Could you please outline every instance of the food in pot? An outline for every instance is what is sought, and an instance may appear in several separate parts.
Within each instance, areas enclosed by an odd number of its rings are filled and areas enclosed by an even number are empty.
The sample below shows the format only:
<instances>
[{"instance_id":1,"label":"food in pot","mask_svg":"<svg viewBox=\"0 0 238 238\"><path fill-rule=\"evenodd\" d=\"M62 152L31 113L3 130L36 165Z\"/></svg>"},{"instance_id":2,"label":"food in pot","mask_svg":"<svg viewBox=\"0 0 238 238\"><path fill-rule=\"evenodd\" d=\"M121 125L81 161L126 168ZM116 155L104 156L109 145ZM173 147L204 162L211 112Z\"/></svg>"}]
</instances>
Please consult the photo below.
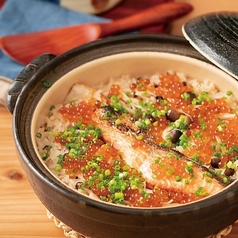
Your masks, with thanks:
<instances>
[{"instance_id":1,"label":"food in pot","mask_svg":"<svg viewBox=\"0 0 238 238\"><path fill-rule=\"evenodd\" d=\"M97 85L94 89L79 83L74 85L62 104L52 105L47 116L36 134L36 140L40 157L54 175L73 189L96 199L112 203L137 207L158 207L184 204L202 199L217 193L237 178L237 165L238 147L236 143L238 131L237 103L232 91L224 92L218 90L213 84L206 80L199 82L195 79L187 78L181 73L169 72L165 74L158 74L147 77L134 78L129 75L123 75L119 78L110 80L107 84Z\"/></svg>"}]
</instances>

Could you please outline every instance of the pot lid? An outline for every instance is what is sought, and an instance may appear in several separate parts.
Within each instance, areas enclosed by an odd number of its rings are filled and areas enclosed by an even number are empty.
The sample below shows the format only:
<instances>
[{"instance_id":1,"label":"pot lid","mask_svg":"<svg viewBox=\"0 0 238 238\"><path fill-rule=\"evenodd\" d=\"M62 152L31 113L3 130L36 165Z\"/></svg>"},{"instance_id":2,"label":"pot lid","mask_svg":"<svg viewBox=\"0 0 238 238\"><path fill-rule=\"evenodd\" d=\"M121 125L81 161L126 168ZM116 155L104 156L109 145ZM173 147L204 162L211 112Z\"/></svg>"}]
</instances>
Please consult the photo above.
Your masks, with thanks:
<instances>
[{"instance_id":1,"label":"pot lid","mask_svg":"<svg viewBox=\"0 0 238 238\"><path fill-rule=\"evenodd\" d=\"M198 51L210 61L223 70L238 80L238 12L217 12L203 15L195 18L189 21L183 26L182 30L185 37L196 50Z\"/></svg>"}]
</instances>

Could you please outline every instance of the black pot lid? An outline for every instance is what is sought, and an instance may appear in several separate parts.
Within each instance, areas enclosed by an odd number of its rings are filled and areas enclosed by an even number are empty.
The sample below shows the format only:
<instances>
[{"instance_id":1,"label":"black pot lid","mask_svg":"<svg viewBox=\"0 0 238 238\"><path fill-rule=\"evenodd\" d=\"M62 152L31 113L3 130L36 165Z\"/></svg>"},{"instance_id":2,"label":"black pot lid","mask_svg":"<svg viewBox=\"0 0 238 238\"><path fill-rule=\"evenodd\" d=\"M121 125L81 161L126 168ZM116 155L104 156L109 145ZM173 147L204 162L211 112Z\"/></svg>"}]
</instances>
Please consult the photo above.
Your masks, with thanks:
<instances>
[{"instance_id":1,"label":"black pot lid","mask_svg":"<svg viewBox=\"0 0 238 238\"><path fill-rule=\"evenodd\" d=\"M183 26L182 30L185 37L196 50L198 51L210 61L223 70L238 80L238 12L216 12L218 13L213 13L202 15L193 19L189 21Z\"/></svg>"}]
</instances>

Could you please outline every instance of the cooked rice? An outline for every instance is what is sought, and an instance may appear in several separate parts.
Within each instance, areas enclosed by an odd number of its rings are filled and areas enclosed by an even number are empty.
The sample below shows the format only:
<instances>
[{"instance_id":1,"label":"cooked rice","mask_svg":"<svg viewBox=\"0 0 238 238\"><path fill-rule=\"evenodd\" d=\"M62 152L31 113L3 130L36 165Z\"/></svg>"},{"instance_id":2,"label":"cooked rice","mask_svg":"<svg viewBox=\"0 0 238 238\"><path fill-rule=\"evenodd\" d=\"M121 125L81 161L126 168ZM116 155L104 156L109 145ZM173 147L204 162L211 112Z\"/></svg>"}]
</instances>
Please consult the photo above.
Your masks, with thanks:
<instances>
[{"instance_id":1,"label":"cooked rice","mask_svg":"<svg viewBox=\"0 0 238 238\"><path fill-rule=\"evenodd\" d=\"M56 107L50 111L50 116L45 115L45 121L42 122L42 126L36 131L43 136L40 138L36 137L36 141L38 150L41 157L45 152L45 148L50 145L52 147L49 152L49 156L44 162L51 172L65 184L74 190L78 191L75 187L77 182L85 180L82 175L78 174L76 179L72 179L66 174L64 168L60 171L56 171L55 168L58 164L57 165L59 155L64 154L68 152L66 148L62 148L61 145L54 142L56 133L65 131L70 125L70 124L58 111L64 104L53 105ZM181 80L182 81L186 81L188 85L192 85L196 94L200 94L202 92L207 92L210 97L214 99L221 98L225 97L230 106L237 112L237 103L234 95L227 96L226 92L219 91L214 84L210 82L206 78L203 82L199 82L195 79L189 79L182 73L177 73ZM112 85L116 83L118 85L122 88L122 91L126 92L130 90L130 85L138 80L128 75L123 75L119 78L111 78L107 84L96 85L95 88L96 90L95 97L99 99L101 93L107 95ZM157 83L160 79L160 74L156 74L149 77L149 78L152 83ZM230 114L221 115L221 119L227 119L237 117L236 113ZM92 192L88 191L86 193L93 198L98 199ZM183 153L183 148L178 146L176 149ZM44 125L52 129L47 132ZM234 178L238 177L236 173L233 177ZM238 160L234 163L238 166ZM81 99L80 99L75 102L79 103ZM128 111L131 109L127 107ZM171 70L169 73L173 73ZM219 141L219 138L216 139ZM135 101L136 104L136 98Z\"/></svg>"}]
</instances>

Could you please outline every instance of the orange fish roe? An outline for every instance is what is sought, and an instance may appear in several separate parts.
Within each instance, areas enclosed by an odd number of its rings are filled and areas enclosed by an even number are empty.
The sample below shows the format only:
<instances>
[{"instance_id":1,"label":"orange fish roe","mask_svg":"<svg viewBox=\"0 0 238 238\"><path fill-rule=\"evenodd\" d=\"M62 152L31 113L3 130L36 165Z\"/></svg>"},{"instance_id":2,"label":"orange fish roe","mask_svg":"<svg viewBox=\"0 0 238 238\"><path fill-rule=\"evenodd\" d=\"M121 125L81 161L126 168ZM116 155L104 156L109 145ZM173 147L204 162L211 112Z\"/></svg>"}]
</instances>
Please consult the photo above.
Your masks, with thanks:
<instances>
[{"instance_id":1,"label":"orange fish roe","mask_svg":"<svg viewBox=\"0 0 238 238\"><path fill-rule=\"evenodd\" d=\"M231 148L231 147L236 145L238 129L237 130L238 122L237 117L229 119L220 119L226 114L232 114L233 110L229 106L225 99L215 99L217 100L204 102L199 106L199 111L197 110L191 111L190 114L195 121L189 127L190 138L194 143L194 145L185 149L183 152L186 155L191 158L197 154L200 156L200 161L206 163L204 164L209 164L216 151L222 151L218 147L220 145L214 146L217 144L225 143L227 149ZM222 162L223 166L229 159L229 156Z\"/></svg>"},{"instance_id":2,"label":"orange fish roe","mask_svg":"<svg viewBox=\"0 0 238 238\"><path fill-rule=\"evenodd\" d=\"M186 86L188 85L183 82L181 82L181 80L178 76L169 74L165 74L160 76L160 81L156 87L151 87L150 89L155 95L159 95L163 97L164 98L176 98L180 99L180 95L185 92L188 92L192 90L191 86Z\"/></svg>"},{"instance_id":3,"label":"orange fish roe","mask_svg":"<svg viewBox=\"0 0 238 238\"><path fill-rule=\"evenodd\" d=\"M111 87L109 92L108 95L109 96L115 95L118 96L121 94L121 89L119 85L114 85L114 83Z\"/></svg>"},{"instance_id":4,"label":"orange fish roe","mask_svg":"<svg viewBox=\"0 0 238 238\"><path fill-rule=\"evenodd\" d=\"M149 133L153 136L155 143L159 144L162 140L163 141L162 133L161 132L165 130L168 126L169 123L168 120L167 121L165 117L164 117L157 119L157 123L153 123L155 124L149 128Z\"/></svg>"},{"instance_id":5,"label":"orange fish roe","mask_svg":"<svg viewBox=\"0 0 238 238\"><path fill-rule=\"evenodd\" d=\"M114 148L113 141L109 143L104 136L105 132L99 129L99 123L94 122L95 110L104 109L104 116L102 120L110 121L111 126L122 133L127 133L133 137L131 147L136 151L141 151L145 154L151 152L151 143L178 150L193 161L211 167L217 171L224 170L223 183L228 182L237 169L234 163L238 158L238 148L236 144L238 137L238 119L235 111L230 106L226 98L212 99L209 92L201 92L197 96L194 88L187 82L182 81L179 76L167 73L160 76L157 82L147 77L142 77L133 81L126 92L117 84L112 84L107 95L101 95L101 101L93 99L87 102L81 101L77 106L74 102L60 108L59 112L70 124L69 128L63 132L56 133L53 141L64 147L66 152L58 156L59 161L55 171L59 172L63 169L71 179L84 178L75 184L76 189L89 194L89 190L103 201L139 207L159 207L171 202L182 204L198 200L205 196L209 195L194 183L196 176L203 174L207 184L211 182L211 173L196 172L201 169L197 165L189 167L187 160L172 157L158 158L158 161L151 162L149 168L152 172L152 178L148 178L139 171L140 168L131 168L123 158L124 152ZM198 192L186 192L176 187L158 186L157 181L172 181L196 188ZM43 150L47 152L41 157L45 160L49 157L50 145ZM44 125L44 131L48 130L47 125Z\"/></svg>"},{"instance_id":6,"label":"orange fish roe","mask_svg":"<svg viewBox=\"0 0 238 238\"><path fill-rule=\"evenodd\" d=\"M87 103L84 101L80 102L78 105L72 104L71 104L67 107L65 106L60 109L59 112L60 113L67 119L71 122L77 122L82 120L83 118L83 123L87 124L87 125L93 122L92 120L93 108L93 103L95 103L93 99L92 102Z\"/></svg>"},{"instance_id":7,"label":"orange fish roe","mask_svg":"<svg viewBox=\"0 0 238 238\"><path fill-rule=\"evenodd\" d=\"M134 150L138 149L142 150L146 152L150 151L150 148L144 141L140 140L136 139L138 140L134 140L132 143L132 148L136 149Z\"/></svg>"},{"instance_id":8,"label":"orange fish roe","mask_svg":"<svg viewBox=\"0 0 238 238\"><path fill-rule=\"evenodd\" d=\"M207 92L202 92L201 95L195 95L193 87L180 79L177 75L165 74L160 76L158 83L152 84L148 78L139 78L136 83L132 83L130 89L135 93L131 95L136 95L138 91L145 91L152 92L155 96L156 99L154 105L150 106L150 110L155 108L161 111L167 111L171 108L174 108L185 113L191 117L192 122L186 129L182 128L178 129L184 132L183 138L187 137L188 142L186 146L182 145L184 154L190 158L196 158L201 163L209 165L214 154L219 156L217 152L218 146L214 145L221 143L225 144L227 152L232 146L236 146L236 142L238 138L238 119L236 114L234 114L234 109L232 109L225 98L213 99L207 96ZM168 128L171 123L164 113L162 116L159 116L149 125L148 132L153 136L155 143L169 146L168 140L166 143L163 133L167 127ZM229 155L221 155L221 167L234 157L234 152ZM223 115L227 114L233 114L234 118L223 119ZM145 108L144 113L148 108L145 103ZM148 114L147 117L152 116Z\"/></svg>"}]
</instances>

